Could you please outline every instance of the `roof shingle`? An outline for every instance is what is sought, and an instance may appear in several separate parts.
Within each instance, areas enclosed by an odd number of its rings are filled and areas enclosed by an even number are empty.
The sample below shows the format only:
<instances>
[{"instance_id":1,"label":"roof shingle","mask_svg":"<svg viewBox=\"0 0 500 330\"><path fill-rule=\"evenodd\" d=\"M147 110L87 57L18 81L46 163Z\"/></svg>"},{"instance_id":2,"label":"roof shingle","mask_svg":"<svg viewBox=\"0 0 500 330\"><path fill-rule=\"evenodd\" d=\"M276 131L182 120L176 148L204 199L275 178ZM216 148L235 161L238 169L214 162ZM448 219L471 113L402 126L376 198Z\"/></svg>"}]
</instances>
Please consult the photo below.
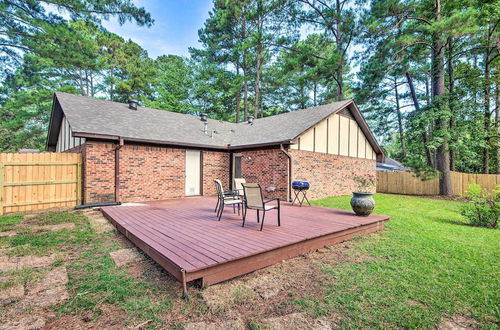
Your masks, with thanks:
<instances>
[{"instance_id":1,"label":"roof shingle","mask_svg":"<svg viewBox=\"0 0 500 330\"><path fill-rule=\"evenodd\" d=\"M55 96L75 135L82 134L115 136L125 139L130 139L168 143L204 146L217 148L240 147L263 144L284 143L289 142L314 125L331 114L351 104L352 100L347 100L263 118L255 119L252 125L245 122L236 124L212 119L208 119L208 134L204 134L204 126L198 117L174 112L141 107L136 110L129 109L128 104L107 101L81 96L56 91ZM53 134L52 129L49 134ZM51 140L49 135L49 145Z\"/></svg>"}]
</instances>

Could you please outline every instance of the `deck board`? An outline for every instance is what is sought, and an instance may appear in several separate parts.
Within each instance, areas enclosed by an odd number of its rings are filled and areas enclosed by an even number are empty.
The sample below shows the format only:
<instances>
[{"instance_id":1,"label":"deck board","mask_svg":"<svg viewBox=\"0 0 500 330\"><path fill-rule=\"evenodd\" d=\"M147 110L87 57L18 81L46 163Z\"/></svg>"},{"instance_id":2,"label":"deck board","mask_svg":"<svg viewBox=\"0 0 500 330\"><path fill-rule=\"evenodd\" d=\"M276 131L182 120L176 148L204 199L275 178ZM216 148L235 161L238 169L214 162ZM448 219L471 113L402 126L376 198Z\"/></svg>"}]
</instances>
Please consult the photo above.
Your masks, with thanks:
<instances>
[{"instance_id":1,"label":"deck board","mask_svg":"<svg viewBox=\"0 0 500 330\"><path fill-rule=\"evenodd\" d=\"M372 215L368 217L356 217L352 212L320 207L293 206L288 203L282 203L281 226L277 226L276 211L267 212L263 231L259 231L260 227L256 220L256 212L248 211L245 227L241 227L242 222L241 217L233 213L231 208L225 210L221 221L217 221L213 208L216 202L214 198L199 197L146 203L142 206L118 206L101 208L103 213L125 236L180 280L182 272L186 282L200 277L206 285L238 276L325 245L348 239L354 236L380 230L389 217L378 215Z\"/></svg>"}]
</instances>

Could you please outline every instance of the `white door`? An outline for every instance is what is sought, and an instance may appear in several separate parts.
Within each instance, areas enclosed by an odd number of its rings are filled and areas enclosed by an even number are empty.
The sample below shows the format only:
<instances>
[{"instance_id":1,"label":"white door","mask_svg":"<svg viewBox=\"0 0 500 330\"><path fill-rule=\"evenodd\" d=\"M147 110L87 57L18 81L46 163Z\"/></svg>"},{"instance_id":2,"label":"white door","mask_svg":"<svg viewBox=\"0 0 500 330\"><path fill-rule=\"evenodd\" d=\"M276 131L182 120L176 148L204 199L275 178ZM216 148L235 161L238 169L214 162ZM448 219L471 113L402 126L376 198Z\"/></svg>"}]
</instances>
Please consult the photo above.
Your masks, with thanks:
<instances>
[{"instance_id":1,"label":"white door","mask_svg":"<svg viewBox=\"0 0 500 330\"><path fill-rule=\"evenodd\" d=\"M201 155L200 151L192 150L186 150L185 180L185 195L187 196L200 195L201 171L201 165L200 163L201 159Z\"/></svg>"}]
</instances>

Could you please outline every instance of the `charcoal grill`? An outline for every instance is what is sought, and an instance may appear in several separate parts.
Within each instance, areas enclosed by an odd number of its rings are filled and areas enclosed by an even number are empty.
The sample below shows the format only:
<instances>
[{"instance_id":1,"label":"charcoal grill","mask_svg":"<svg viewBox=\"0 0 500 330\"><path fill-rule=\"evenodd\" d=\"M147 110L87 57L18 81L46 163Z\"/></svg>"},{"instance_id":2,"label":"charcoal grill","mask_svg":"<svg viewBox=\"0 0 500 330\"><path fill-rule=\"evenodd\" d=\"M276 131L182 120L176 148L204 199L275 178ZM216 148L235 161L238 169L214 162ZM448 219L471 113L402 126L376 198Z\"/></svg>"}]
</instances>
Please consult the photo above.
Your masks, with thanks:
<instances>
[{"instance_id":1,"label":"charcoal grill","mask_svg":"<svg viewBox=\"0 0 500 330\"><path fill-rule=\"evenodd\" d=\"M303 202L306 200L310 207L311 205L307 197L307 191L310 187L310 186L309 182L303 181L293 181L292 184L292 188L294 192L295 196L292 202L293 206L296 200L299 204L299 206L302 206Z\"/></svg>"}]
</instances>

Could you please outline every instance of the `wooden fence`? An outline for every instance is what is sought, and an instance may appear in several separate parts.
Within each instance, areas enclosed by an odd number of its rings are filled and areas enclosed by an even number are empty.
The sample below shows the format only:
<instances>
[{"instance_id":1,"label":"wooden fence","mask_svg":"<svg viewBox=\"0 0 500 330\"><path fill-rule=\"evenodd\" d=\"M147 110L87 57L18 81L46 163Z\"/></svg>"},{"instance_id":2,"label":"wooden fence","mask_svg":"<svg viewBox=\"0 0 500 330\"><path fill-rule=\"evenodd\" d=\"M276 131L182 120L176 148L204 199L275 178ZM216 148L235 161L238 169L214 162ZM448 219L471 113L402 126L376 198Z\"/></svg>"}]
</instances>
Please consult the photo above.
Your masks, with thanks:
<instances>
[{"instance_id":1,"label":"wooden fence","mask_svg":"<svg viewBox=\"0 0 500 330\"><path fill-rule=\"evenodd\" d=\"M430 180L424 181L417 177L411 172L377 172L377 192L411 195L435 195L439 194L439 179L435 178ZM451 172L452 187L454 195L464 195L468 188L469 184L476 183L491 191L496 185L500 184L500 175L494 174L472 174L456 172Z\"/></svg>"},{"instance_id":2,"label":"wooden fence","mask_svg":"<svg viewBox=\"0 0 500 330\"><path fill-rule=\"evenodd\" d=\"M72 207L81 204L82 161L81 154L75 153L0 153L0 215L7 213L39 210L60 207Z\"/></svg>"}]
</instances>

